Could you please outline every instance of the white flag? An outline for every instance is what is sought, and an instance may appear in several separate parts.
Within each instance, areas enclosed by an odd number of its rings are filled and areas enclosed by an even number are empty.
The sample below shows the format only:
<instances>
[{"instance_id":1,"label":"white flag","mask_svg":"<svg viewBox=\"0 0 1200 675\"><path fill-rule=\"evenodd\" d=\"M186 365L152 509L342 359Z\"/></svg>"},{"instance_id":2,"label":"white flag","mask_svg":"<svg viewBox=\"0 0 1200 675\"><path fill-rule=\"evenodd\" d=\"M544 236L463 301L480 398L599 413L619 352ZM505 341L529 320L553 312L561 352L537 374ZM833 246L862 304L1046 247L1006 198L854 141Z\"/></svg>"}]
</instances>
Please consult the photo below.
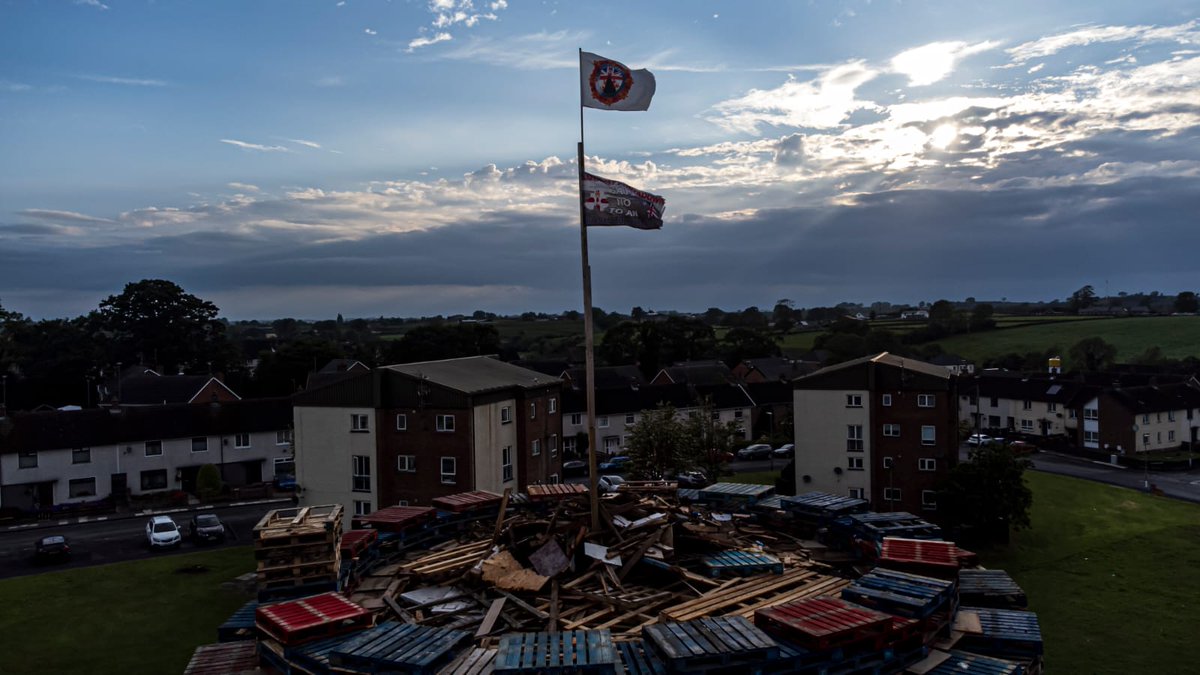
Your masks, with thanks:
<instances>
[{"instance_id":1,"label":"white flag","mask_svg":"<svg viewBox=\"0 0 1200 675\"><path fill-rule=\"evenodd\" d=\"M620 62L605 58L591 53L581 52L581 72L582 106L606 110L629 111L643 111L648 109L656 88L655 77L647 70L632 70Z\"/></svg>"}]
</instances>

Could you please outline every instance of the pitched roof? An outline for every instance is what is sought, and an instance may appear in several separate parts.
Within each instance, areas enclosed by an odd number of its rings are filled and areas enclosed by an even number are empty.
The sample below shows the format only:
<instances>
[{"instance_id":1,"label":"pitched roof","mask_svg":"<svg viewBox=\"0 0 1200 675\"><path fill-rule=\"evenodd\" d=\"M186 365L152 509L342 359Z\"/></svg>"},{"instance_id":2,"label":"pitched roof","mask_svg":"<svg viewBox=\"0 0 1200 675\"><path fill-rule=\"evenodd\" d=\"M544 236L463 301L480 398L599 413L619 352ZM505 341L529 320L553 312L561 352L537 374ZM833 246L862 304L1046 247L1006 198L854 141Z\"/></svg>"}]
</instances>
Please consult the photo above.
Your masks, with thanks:
<instances>
[{"instance_id":1,"label":"pitched roof","mask_svg":"<svg viewBox=\"0 0 1200 675\"><path fill-rule=\"evenodd\" d=\"M596 389L628 388L634 385L644 385L649 383L636 365L595 367ZM563 379L569 379L575 389L586 389L586 368L582 367L568 368L562 372Z\"/></svg>"},{"instance_id":2,"label":"pitched roof","mask_svg":"<svg viewBox=\"0 0 1200 675\"><path fill-rule=\"evenodd\" d=\"M237 397L237 395L219 380L209 375L176 375L162 376L155 374L140 374L125 377L121 381L119 391L120 403L126 405L156 405L191 402L200 391L211 382L215 382Z\"/></svg>"},{"instance_id":3,"label":"pitched roof","mask_svg":"<svg viewBox=\"0 0 1200 675\"><path fill-rule=\"evenodd\" d=\"M883 352L876 355L862 357L823 368L801 379L816 378L831 373L856 367L868 363L872 363L912 371L939 378L948 379L951 374L944 368L914 359L896 356L888 352Z\"/></svg>"},{"instance_id":4,"label":"pitched roof","mask_svg":"<svg viewBox=\"0 0 1200 675\"><path fill-rule=\"evenodd\" d=\"M1106 393L1122 406L1134 413L1173 411L1200 407L1200 390L1184 383L1109 389Z\"/></svg>"},{"instance_id":5,"label":"pitched roof","mask_svg":"<svg viewBox=\"0 0 1200 675\"><path fill-rule=\"evenodd\" d=\"M930 358L928 362L934 365L943 366L956 366L969 365L972 363L964 358L955 354L943 353Z\"/></svg>"},{"instance_id":6,"label":"pitched roof","mask_svg":"<svg viewBox=\"0 0 1200 675\"><path fill-rule=\"evenodd\" d=\"M675 383L705 384L709 385L718 384L727 384L733 380L732 371L722 362L717 360L701 361L679 362L662 369L659 374L665 373L670 380Z\"/></svg>"},{"instance_id":7,"label":"pitched roof","mask_svg":"<svg viewBox=\"0 0 1200 675\"><path fill-rule=\"evenodd\" d=\"M757 370L767 381L787 381L817 371L812 362L808 362L781 357L768 357L764 358L747 359L742 362L751 370Z\"/></svg>"},{"instance_id":8,"label":"pitched roof","mask_svg":"<svg viewBox=\"0 0 1200 675\"><path fill-rule=\"evenodd\" d=\"M309 373L305 386L306 390L318 388L370 371L369 367L358 360L338 358L330 361L318 371Z\"/></svg>"},{"instance_id":9,"label":"pitched roof","mask_svg":"<svg viewBox=\"0 0 1200 675\"><path fill-rule=\"evenodd\" d=\"M476 394L514 387L532 389L559 382L559 379L539 372L504 362L488 356L474 356L461 358L384 366L386 369L412 377L424 379L465 394Z\"/></svg>"},{"instance_id":10,"label":"pitched roof","mask_svg":"<svg viewBox=\"0 0 1200 675\"><path fill-rule=\"evenodd\" d=\"M758 383L750 383L742 386L757 406L786 404L793 405L793 389L790 382L773 381Z\"/></svg>"}]
</instances>

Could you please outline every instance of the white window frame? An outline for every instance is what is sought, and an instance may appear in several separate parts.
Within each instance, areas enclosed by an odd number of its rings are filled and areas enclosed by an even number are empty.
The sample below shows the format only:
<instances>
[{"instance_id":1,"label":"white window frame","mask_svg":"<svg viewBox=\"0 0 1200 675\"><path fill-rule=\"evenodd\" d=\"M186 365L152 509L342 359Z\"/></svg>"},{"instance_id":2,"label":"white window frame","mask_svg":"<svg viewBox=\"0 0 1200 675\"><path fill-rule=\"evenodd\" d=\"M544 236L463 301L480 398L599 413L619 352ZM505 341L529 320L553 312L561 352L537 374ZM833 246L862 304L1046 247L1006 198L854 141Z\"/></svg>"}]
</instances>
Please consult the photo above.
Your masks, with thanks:
<instances>
[{"instance_id":1,"label":"white window frame","mask_svg":"<svg viewBox=\"0 0 1200 675\"><path fill-rule=\"evenodd\" d=\"M192 437L190 440L191 452L194 453L209 452L209 439L206 435L205 437ZM202 450L197 450L197 441L202 439L204 442L204 446Z\"/></svg>"},{"instance_id":2,"label":"white window frame","mask_svg":"<svg viewBox=\"0 0 1200 675\"><path fill-rule=\"evenodd\" d=\"M536 419L537 414L536 406L536 402L530 402L530 419Z\"/></svg>"},{"instance_id":3,"label":"white window frame","mask_svg":"<svg viewBox=\"0 0 1200 675\"><path fill-rule=\"evenodd\" d=\"M1054 402L1048 402L1047 405L1047 411L1053 413L1053 412L1057 412L1057 404Z\"/></svg>"},{"instance_id":4,"label":"white window frame","mask_svg":"<svg viewBox=\"0 0 1200 675\"><path fill-rule=\"evenodd\" d=\"M928 472L936 471L936 458L918 458L918 470Z\"/></svg>"},{"instance_id":5,"label":"white window frame","mask_svg":"<svg viewBox=\"0 0 1200 675\"><path fill-rule=\"evenodd\" d=\"M889 469L893 468L894 462L893 457L889 456L882 457L882 468Z\"/></svg>"},{"instance_id":6,"label":"white window frame","mask_svg":"<svg viewBox=\"0 0 1200 675\"><path fill-rule=\"evenodd\" d=\"M937 506L937 502L936 498L937 492L934 490L921 490L922 508L926 510L936 510Z\"/></svg>"},{"instance_id":7,"label":"white window frame","mask_svg":"<svg viewBox=\"0 0 1200 675\"><path fill-rule=\"evenodd\" d=\"M902 493L901 488L891 487L885 487L883 490L883 498L885 501L894 502L902 500Z\"/></svg>"},{"instance_id":8,"label":"white window frame","mask_svg":"<svg viewBox=\"0 0 1200 675\"><path fill-rule=\"evenodd\" d=\"M91 447L86 448L76 448L72 449L72 464L91 464Z\"/></svg>"},{"instance_id":9,"label":"white window frame","mask_svg":"<svg viewBox=\"0 0 1200 675\"><path fill-rule=\"evenodd\" d=\"M451 414L440 414L436 416L435 424L436 424L436 432L447 433L453 433L455 430L455 415Z\"/></svg>"},{"instance_id":10,"label":"white window frame","mask_svg":"<svg viewBox=\"0 0 1200 675\"><path fill-rule=\"evenodd\" d=\"M365 516L372 513L371 504L370 500L353 500L354 512L355 510L354 516Z\"/></svg>"},{"instance_id":11,"label":"white window frame","mask_svg":"<svg viewBox=\"0 0 1200 675\"><path fill-rule=\"evenodd\" d=\"M600 416L597 421L597 427L602 428L607 428L609 425L609 420L608 416Z\"/></svg>"},{"instance_id":12,"label":"white window frame","mask_svg":"<svg viewBox=\"0 0 1200 675\"><path fill-rule=\"evenodd\" d=\"M1078 416L1077 409L1073 408L1068 408L1068 419L1077 419Z\"/></svg>"},{"instance_id":13,"label":"white window frame","mask_svg":"<svg viewBox=\"0 0 1200 675\"><path fill-rule=\"evenodd\" d=\"M847 458L848 462L848 470L855 471L863 471L864 469L863 456L850 456Z\"/></svg>"},{"instance_id":14,"label":"white window frame","mask_svg":"<svg viewBox=\"0 0 1200 675\"><path fill-rule=\"evenodd\" d=\"M1022 410L1032 410L1032 400L1022 400Z\"/></svg>"},{"instance_id":15,"label":"white window frame","mask_svg":"<svg viewBox=\"0 0 1200 675\"><path fill-rule=\"evenodd\" d=\"M885 407L891 407L893 399L891 394L882 394L881 399L881 405Z\"/></svg>"},{"instance_id":16,"label":"white window frame","mask_svg":"<svg viewBox=\"0 0 1200 675\"><path fill-rule=\"evenodd\" d=\"M864 450L864 441L862 425L847 425L847 451L860 452Z\"/></svg>"},{"instance_id":17,"label":"white window frame","mask_svg":"<svg viewBox=\"0 0 1200 675\"><path fill-rule=\"evenodd\" d=\"M886 437L900 437L900 424L889 424L883 424L882 434Z\"/></svg>"},{"instance_id":18,"label":"white window frame","mask_svg":"<svg viewBox=\"0 0 1200 675\"><path fill-rule=\"evenodd\" d=\"M739 420L744 418L744 411L741 409L735 409L733 414L734 418Z\"/></svg>"},{"instance_id":19,"label":"white window frame","mask_svg":"<svg viewBox=\"0 0 1200 675\"><path fill-rule=\"evenodd\" d=\"M1025 419L1020 420L1021 431L1024 432L1030 432L1030 433L1034 431L1034 425L1033 420Z\"/></svg>"},{"instance_id":20,"label":"white window frame","mask_svg":"<svg viewBox=\"0 0 1200 675\"><path fill-rule=\"evenodd\" d=\"M397 455L397 471L404 473L416 473L416 468L415 455Z\"/></svg>"},{"instance_id":21,"label":"white window frame","mask_svg":"<svg viewBox=\"0 0 1200 675\"><path fill-rule=\"evenodd\" d=\"M1146 413L1142 415L1142 424L1149 424L1149 415L1150 414Z\"/></svg>"},{"instance_id":22,"label":"white window frame","mask_svg":"<svg viewBox=\"0 0 1200 675\"><path fill-rule=\"evenodd\" d=\"M570 413L570 424L575 425L583 425L582 413Z\"/></svg>"},{"instance_id":23,"label":"white window frame","mask_svg":"<svg viewBox=\"0 0 1200 675\"><path fill-rule=\"evenodd\" d=\"M935 407L936 401L935 395L931 394L918 394L917 399L918 407L923 408L931 408Z\"/></svg>"},{"instance_id":24,"label":"white window frame","mask_svg":"<svg viewBox=\"0 0 1200 675\"><path fill-rule=\"evenodd\" d=\"M1084 408L1084 420L1098 420L1098 408Z\"/></svg>"},{"instance_id":25,"label":"white window frame","mask_svg":"<svg viewBox=\"0 0 1200 675\"><path fill-rule=\"evenodd\" d=\"M409 506L409 501L407 500L397 500L397 506L401 506L404 507Z\"/></svg>"},{"instance_id":26,"label":"white window frame","mask_svg":"<svg viewBox=\"0 0 1200 675\"><path fill-rule=\"evenodd\" d=\"M508 424L512 422L512 413L511 406L502 406L500 410L500 418L501 424Z\"/></svg>"},{"instance_id":27,"label":"white window frame","mask_svg":"<svg viewBox=\"0 0 1200 675\"><path fill-rule=\"evenodd\" d=\"M540 439L534 439L531 443L531 456L540 456Z\"/></svg>"},{"instance_id":28,"label":"white window frame","mask_svg":"<svg viewBox=\"0 0 1200 675\"><path fill-rule=\"evenodd\" d=\"M848 493L850 498L857 499L864 499L864 495L865 491L864 488L858 487L850 487Z\"/></svg>"},{"instance_id":29,"label":"white window frame","mask_svg":"<svg viewBox=\"0 0 1200 675\"><path fill-rule=\"evenodd\" d=\"M512 446L503 446L501 454L502 482L511 482L514 478L514 467L512 457Z\"/></svg>"},{"instance_id":30,"label":"white window frame","mask_svg":"<svg viewBox=\"0 0 1200 675\"><path fill-rule=\"evenodd\" d=\"M846 408L859 408L863 407L862 396L859 394L846 394Z\"/></svg>"},{"instance_id":31,"label":"white window frame","mask_svg":"<svg viewBox=\"0 0 1200 675\"><path fill-rule=\"evenodd\" d=\"M551 434L549 441L549 451L551 457L557 456L558 450L558 434Z\"/></svg>"},{"instance_id":32,"label":"white window frame","mask_svg":"<svg viewBox=\"0 0 1200 675\"><path fill-rule=\"evenodd\" d=\"M551 397L548 401L548 408L547 412L550 414L557 413L557 401L555 397Z\"/></svg>"},{"instance_id":33,"label":"white window frame","mask_svg":"<svg viewBox=\"0 0 1200 675\"><path fill-rule=\"evenodd\" d=\"M549 484L559 484L561 481L558 473L554 473L549 475Z\"/></svg>"},{"instance_id":34,"label":"white window frame","mask_svg":"<svg viewBox=\"0 0 1200 675\"><path fill-rule=\"evenodd\" d=\"M577 439L574 437L564 437L563 442L563 449L564 453L575 453L577 446Z\"/></svg>"},{"instance_id":35,"label":"white window frame","mask_svg":"<svg viewBox=\"0 0 1200 675\"><path fill-rule=\"evenodd\" d=\"M351 413L351 433L358 433L369 432L370 428L369 421L369 415L361 413Z\"/></svg>"},{"instance_id":36,"label":"white window frame","mask_svg":"<svg viewBox=\"0 0 1200 675\"><path fill-rule=\"evenodd\" d=\"M625 425L632 425L636 424L636 415L633 413L627 413L625 416Z\"/></svg>"},{"instance_id":37,"label":"white window frame","mask_svg":"<svg viewBox=\"0 0 1200 675\"><path fill-rule=\"evenodd\" d=\"M450 485L456 484L457 480L456 469L457 469L456 458L444 456L440 458L440 483ZM449 465L449 471L446 470Z\"/></svg>"},{"instance_id":38,"label":"white window frame","mask_svg":"<svg viewBox=\"0 0 1200 675\"><path fill-rule=\"evenodd\" d=\"M286 429L284 430L277 430L276 435L276 446L283 446L290 445L292 441L292 429Z\"/></svg>"},{"instance_id":39,"label":"white window frame","mask_svg":"<svg viewBox=\"0 0 1200 675\"><path fill-rule=\"evenodd\" d=\"M396 413L396 431L407 431L407 417L406 413Z\"/></svg>"},{"instance_id":40,"label":"white window frame","mask_svg":"<svg viewBox=\"0 0 1200 675\"><path fill-rule=\"evenodd\" d=\"M922 425L921 430L921 444L924 446L931 446L936 445L936 426L928 425ZM931 433L931 438L926 438L927 430Z\"/></svg>"},{"instance_id":41,"label":"white window frame","mask_svg":"<svg viewBox=\"0 0 1200 675\"><path fill-rule=\"evenodd\" d=\"M1174 442L1175 440L1175 431L1169 429L1168 434L1168 442Z\"/></svg>"},{"instance_id":42,"label":"white window frame","mask_svg":"<svg viewBox=\"0 0 1200 675\"><path fill-rule=\"evenodd\" d=\"M96 478L94 477L70 479L68 482L68 498L96 497ZM90 482L90 490L86 490L83 494L76 494L76 487L88 482Z\"/></svg>"},{"instance_id":43,"label":"white window frame","mask_svg":"<svg viewBox=\"0 0 1200 675\"><path fill-rule=\"evenodd\" d=\"M38 452L36 451L22 451L18 453L18 468L21 469L38 468ZM32 462L28 461L32 458Z\"/></svg>"},{"instance_id":44,"label":"white window frame","mask_svg":"<svg viewBox=\"0 0 1200 675\"><path fill-rule=\"evenodd\" d=\"M251 434L245 432L235 433L234 446L238 449L246 449L251 447Z\"/></svg>"},{"instance_id":45,"label":"white window frame","mask_svg":"<svg viewBox=\"0 0 1200 675\"><path fill-rule=\"evenodd\" d=\"M352 455L352 492L371 492L371 458L367 455ZM360 485L365 485L365 487L360 487Z\"/></svg>"},{"instance_id":46,"label":"white window frame","mask_svg":"<svg viewBox=\"0 0 1200 675\"><path fill-rule=\"evenodd\" d=\"M144 456L149 457L156 457L164 455L163 454L162 440L157 440L153 441L145 441L145 452ZM152 446L157 448L157 452L151 452Z\"/></svg>"},{"instance_id":47,"label":"white window frame","mask_svg":"<svg viewBox=\"0 0 1200 675\"><path fill-rule=\"evenodd\" d=\"M1084 443L1099 443L1099 432L1092 430L1084 430Z\"/></svg>"}]
</instances>

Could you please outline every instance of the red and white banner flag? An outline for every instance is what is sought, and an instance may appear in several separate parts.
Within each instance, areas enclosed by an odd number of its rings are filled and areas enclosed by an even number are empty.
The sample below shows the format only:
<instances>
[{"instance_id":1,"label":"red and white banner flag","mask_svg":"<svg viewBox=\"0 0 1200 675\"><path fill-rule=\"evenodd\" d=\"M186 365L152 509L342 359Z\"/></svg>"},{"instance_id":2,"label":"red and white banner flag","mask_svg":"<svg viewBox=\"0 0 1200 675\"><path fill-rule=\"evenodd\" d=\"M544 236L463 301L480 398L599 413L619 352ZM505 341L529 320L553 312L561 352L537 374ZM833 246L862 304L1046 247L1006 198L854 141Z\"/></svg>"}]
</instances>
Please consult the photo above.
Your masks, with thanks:
<instances>
[{"instance_id":1,"label":"red and white banner flag","mask_svg":"<svg viewBox=\"0 0 1200 675\"><path fill-rule=\"evenodd\" d=\"M663 224L662 215L665 208L665 201L663 197L639 190L621 182L604 178L585 172L583 176L583 193L581 197L584 208L584 226L626 226L641 229L661 229Z\"/></svg>"},{"instance_id":2,"label":"red and white banner flag","mask_svg":"<svg viewBox=\"0 0 1200 675\"><path fill-rule=\"evenodd\" d=\"M620 62L605 58L591 53L581 52L581 71L582 105L586 107L607 110L628 111L643 111L648 109L656 88L655 77L647 70L632 70Z\"/></svg>"}]
</instances>

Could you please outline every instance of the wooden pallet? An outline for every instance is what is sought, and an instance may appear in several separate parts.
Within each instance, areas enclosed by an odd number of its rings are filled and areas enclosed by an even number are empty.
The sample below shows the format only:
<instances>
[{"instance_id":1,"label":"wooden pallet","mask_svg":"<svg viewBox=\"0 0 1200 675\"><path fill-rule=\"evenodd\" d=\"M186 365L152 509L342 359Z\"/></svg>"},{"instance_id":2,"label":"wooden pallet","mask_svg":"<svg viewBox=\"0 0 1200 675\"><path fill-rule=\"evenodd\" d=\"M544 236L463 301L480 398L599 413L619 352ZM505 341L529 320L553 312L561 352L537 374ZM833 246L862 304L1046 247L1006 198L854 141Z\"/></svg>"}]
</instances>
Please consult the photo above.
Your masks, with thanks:
<instances>
[{"instance_id":1,"label":"wooden pallet","mask_svg":"<svg viewBox=\"0 0 1200 675\"><path fill-rule=\"evenodd\" d=\"M626 675L662 675L666 673L665 665L646 644L643 639L620 642L616 644Z\"/></svg>"},{"instance_id":2,"label":"wooden pallet","mask_svg":"<svg viewBox=\"0 0 1200 675\"><path fill-rule=\"evenodd\" d=\"M487 675L493 672L496 649L476 647L465 651L447 665L440 670L438 675Z\"/></svg>"},{"instance_id":3,"label":"wooden pallet","mask_svg":"<svg viewBox=\"0 0 1200 675\"><path fill-rule=\"evenodd\" d=\"M378 510L367 515L354 517L353 522L356 527L369 527L381 532L401 532L421 527L435 519L437 514L436 508L428 507L404 506L390 506Z\"/></svg>"},{"instance_id":4,"label":"wooden pallet","mask_svg":"<svg viewBox=\"0 0 1200 675\"><path fill-rule=\"evenodd\" d=\"M912 675L961 675L967 673L981 675L1022 675L1026 672L1024 667L1018 663L961 651L949 651L934 650L927 657L908 667L905 673Z\"/></svg>"},{"instance_id":5,"label":"wooden pallet","mask_svg":"<svg viewBox=\"0 0 1200 675\"><path fill-rule=\"evenodd\" d=\"M1024 609L1027 605L1027 597L1022 588L1004 570L962 570L959 574L959 595L961 604L976 607L987 607L1001 609Z\"/></svg>"},{"instance_id":6,"label":"wooden pallet","mask_svg":"<svg viewBox=\"0 0 1200 675\"><path fill-rule=\"evenodd\" d=\"M502 500L501 496L490 492L482 491L472 491L439 497L432 499L432 504L440 510L455 513L460 513L484 509L490 509L498 507Z\"/></svg>"},{"instance_id":7,"label":"wooden pallet","mask_svg":"<svg viewBox=\"0 0 1200 675\"><path fill-rule=\"evenodd\" d=\"M358 634L334 648L330 655L331 666L353 671L378 672L403 672L415 675L431 675L454 658L460 645L470 639L470 634L460 631L404 623L388 622Z\"/></svg>"},{"instance_id":8,"label":"wooden pallet","mask_svg":"<svg viewBox=\"0 0 1200 675\"><path fill-rule=\"evenodd\" d=\"M755 625L774 636L813 650L828 650L839 647L868 645L872 648L881 648L892 626L893 617L837 598L824 597L801 600L760 609L755 612Z\"/></svg>"},{"instance_id":9,"label":"wooden pallet","mask_svg":"<svg viewBox=\"0 0 1200 675\"><path fill-rule=\"evenodd\" d=\"M371 613L334 592L330 592L302 599L259 606L256 610L256 625L258 629L286 647L320 638L329 637L371 626L374 618Z\"/></svg>"},{"instance_id":10,"label":"wooden pallet","mask_svg":"<svg viewBox=\"0 0 1200 675\"><path fill-rule=\"evenodd\" d=\"M408 562L401 564L398 571L404 574L411 574L423 579L427 579L460 574L481 561L486 556L491 553L491 541L483 540L427 554Z\"/></svg>"},{"instance_id":11,"label":"wooden pallet","mask_svg":"<svg viewBox=\"0 0 1200 675\"><path fill-rule=\"evenodd\" d=\"M768 572L782 575L784 566L780 559L769 554L744 551L730 550L702 557L702 562L712 577L717 577L724 573L730 573L744 576L761 572Z\"/></svg>"},{"instance_id":12,"label":"wooden pallet","mask_svg":"<svg viewBox=\"0 0 1200 675\"><path fill-rule=\"evenodd\" d=\"M699 490L698 496L701 501L712 502L720 504L731 504L736 503L753 504L761 499L771 496L775 490L774 486L764 485L733 483L716 483Z\"/></svg>"},{"instance_id":13,"label":"wooden pallet","mask_svg":"<svg viewBox=\"0 0 1200 675\"><path fill-rule=\"evenodd\" d=\"M882 541L879 557L879 564L884 567L929 576L954 579L957 575L960 565L957 546L952 542L891 537L885 537Z\"/></svg>"},{"instance_id":14,"label":"wooden pallet","mask_svg":"<svg viewBox=\"0 0 1200 675\"><path fill-rule=\"evenodd\" d=\"M286 509L279 509L268 512L253 528L255 548L331 543L335 546L341 535L341 524L343 508L340 504Z\"/></svg>"},{"instance_id":15,"label":"wooden pallet","mask_svg":"<svg viewBox=\"0 0 1200 675\"><path fill-rule=\"evenodd\" d=\"M788 570L781 575L765 575L735 579L690 601L678 604L660 612L660 619L666 621L685 621L705 616L736 615L751 619L756 609L792 600L838 593L849 584L848 580L827 576L807 569L800 568Z\"/></svg>"},{"instance_id":16,"label":"wooden pallet","mask_svg":"<svg viewBox=\"0 0 1200 675\"><path fill-rule=\"evenodd\" d=\"M701 672L718 668L741 667L776 659L779 655L779 647L771 638L742 617L714 617L685 622L653 624L643 627L644 639L671 672Z\"/></svg>"},{"instance_id":17,"label":"wooden pallet","mask_svg":"<svg viewBox=\"0 0 1200 675\"><path fill-rule=\"evenodd\" d=\"M880 568L876 568L848 586L841 594L844 599L878 610L910 618L925 619L952 604L956 584L951 581L916 575Z\"/></svg>"},{"instance_id":18,"label":"wooden pallet","mask_svg":"<svg viewBox=\"0 0 1200 675\"><path fill-rule=\"evenodd\" d=\"M528 485L527 492L531 501L559 500L568 498L585 496L588 490L587 486L580 484L547 484L543 485Z\"/></svg>"},{"instance_id":19,"label":"wooden pallet","mask_svg":"<svg viewBox=\"0 0 1200 675\"><path fill-rule=\"evenodd\" d=\"M1036 657L1043 654L1043 642L1037 613L1027 611L969 607L961 607L955 618L954 630L964 633L956 645L967 651L1004 658Z\"/></svg>"},{"instance_id":20,"label":"wooden pallet","mask_svg":"<svg viewBox=\"0 0 1200 675\"><path fill-rule=\"evenodd\" d=\"M609 631L603 630L587 631L569 631L507 634L501 637L493 665L494 673L541 673L545 674L576 673L594 673L608 675L615 675L618 668L618 656Z\"/></svg>"},{"instance_id":21,"label":"wooden pallet","mask_svg":"<svg viewBox=\"0 0 1200 675\"><path fill-rule=\"evenodd\" d=\"M222 624L217 629L218 642L233 642L243 640L253 640L256 634L255 621L255 611L258 605L257 600L251 600L242 606Z\"/></svg>"},{"instance_id":22,"label":"wooden pallet","mask_svg":"<svg viewBox=\"0 0 1200 675\"><path fill-rule=\"evenodd\" d=\"M183 675L235 675L264 673L259 668L259 661L254 641L239 641L226 643L200 646L195 651Z\"/></svg>"},{"instance_id":23,"label":"wooden pallet","mask_svg":"<svg viewBox=\"0 0 1200 675\"><path fill-rule=\"evenodd\" d=\"M378 532L374 530L359 529L357 530L351 530L343 534L339 543L339 550L342 558L356 558L368 550L376 541L378 536Z\"/></svg>"}]
</instances>

